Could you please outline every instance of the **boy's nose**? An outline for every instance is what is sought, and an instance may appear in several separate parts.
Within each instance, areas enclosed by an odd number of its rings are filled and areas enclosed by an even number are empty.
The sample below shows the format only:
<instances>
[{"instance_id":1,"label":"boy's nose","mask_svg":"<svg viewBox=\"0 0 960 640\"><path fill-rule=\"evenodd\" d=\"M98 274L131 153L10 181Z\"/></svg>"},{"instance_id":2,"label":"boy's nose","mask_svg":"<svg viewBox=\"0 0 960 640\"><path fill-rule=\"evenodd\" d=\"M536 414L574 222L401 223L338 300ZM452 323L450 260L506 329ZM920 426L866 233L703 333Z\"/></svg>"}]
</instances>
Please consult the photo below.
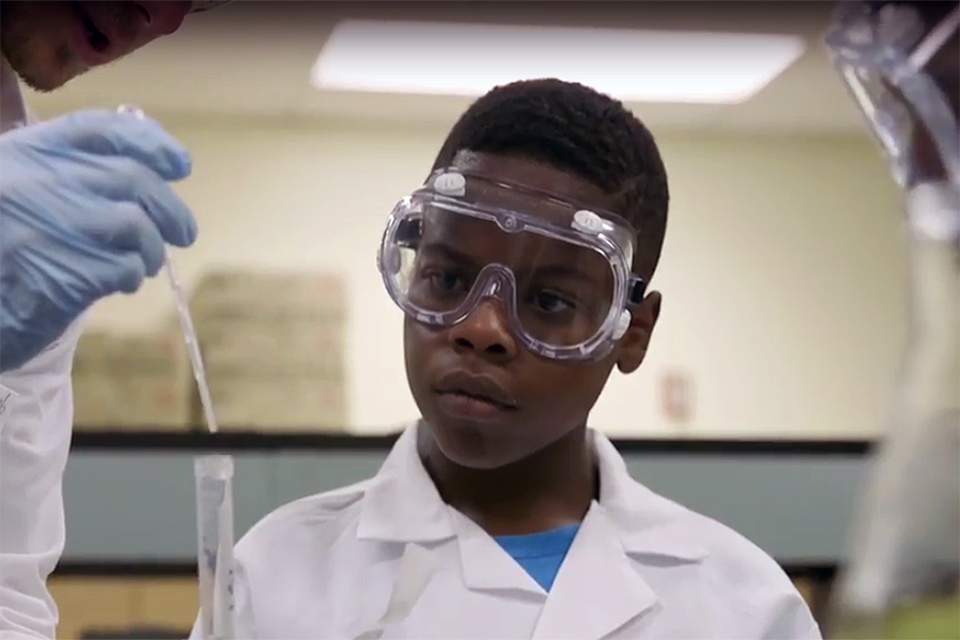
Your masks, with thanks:
<instances>
[{"instance_id":1,"label":"boy's nose","mask_svg":"<svg viewBox=\"0 0 960 640\"><path fill-rule=\"evenodd\" d=\"M517 356L518 346L509 328L501 303L495 300L488 299L481 302L466 319L448 330L448 336L455 349L459 351L470 350L487 359L498 361L507 361Z\"/></svg>"}]
</instances>

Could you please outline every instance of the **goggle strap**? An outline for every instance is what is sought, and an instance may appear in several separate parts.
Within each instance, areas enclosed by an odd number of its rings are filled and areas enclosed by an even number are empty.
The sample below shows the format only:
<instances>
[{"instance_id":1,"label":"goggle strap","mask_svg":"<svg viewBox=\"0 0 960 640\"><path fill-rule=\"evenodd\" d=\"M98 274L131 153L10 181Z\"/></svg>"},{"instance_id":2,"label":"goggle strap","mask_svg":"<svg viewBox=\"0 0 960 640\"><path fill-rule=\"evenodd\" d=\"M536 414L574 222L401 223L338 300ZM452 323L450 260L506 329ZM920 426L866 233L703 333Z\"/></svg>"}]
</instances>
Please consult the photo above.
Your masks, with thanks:
<instances>
[{"instance_id":1,"label":"goggle strap","mask_svg":"<svg viewBox=\"0 0 960 640\"><path fill-rule=\"evenodd\" d=\"M406 248L416 248L419 244L422 234L422 220L418 217L413 218L406 218L401 220L398 225L395 235L397 245Z\"/></svg>"},{"instance_id":2,"label":"goggle strap","mask_svg":"<svg viewBox=\"0 0 960 640\"><path fill-rule=\"evenodd\" d=\"M639 304L643 299L647 285L641 277L632 275L628 287L627 304Z\"/></svg>"}]
</instances>

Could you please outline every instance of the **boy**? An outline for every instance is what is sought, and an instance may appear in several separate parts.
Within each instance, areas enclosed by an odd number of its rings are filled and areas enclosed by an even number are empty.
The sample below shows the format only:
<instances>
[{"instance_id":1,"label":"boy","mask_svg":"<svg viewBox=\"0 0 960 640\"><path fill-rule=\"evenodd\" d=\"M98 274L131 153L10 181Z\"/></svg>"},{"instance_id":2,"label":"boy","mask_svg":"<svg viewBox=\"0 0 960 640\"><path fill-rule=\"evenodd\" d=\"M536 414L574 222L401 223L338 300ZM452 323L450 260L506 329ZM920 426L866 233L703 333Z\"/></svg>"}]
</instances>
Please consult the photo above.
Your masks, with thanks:
<instances>
[{"instance_id":1,"label":"boy","mask_svg":"<svg viewBox=\"0 0 960 640\"><path fill-rule=\"evenodd\" d=\"M424 419L404 432L375 478L347 488L295 501L268 515L237 544L236 599L239 637L312 638L819 638L817 626L797 591L772 559L733 531L651 492L630 478L622 459L606 437L585 427L588 416L614 366L629 374L640 366L660 310L660 293L643 291L660 255L669 197L665 172L652 135L620 103L578 84L536 79L496 88L473 104L451 131L424 186L399 204L390 217L378 260L388 292L404 312L407 380Z\"/></svg>"}]
</instances>

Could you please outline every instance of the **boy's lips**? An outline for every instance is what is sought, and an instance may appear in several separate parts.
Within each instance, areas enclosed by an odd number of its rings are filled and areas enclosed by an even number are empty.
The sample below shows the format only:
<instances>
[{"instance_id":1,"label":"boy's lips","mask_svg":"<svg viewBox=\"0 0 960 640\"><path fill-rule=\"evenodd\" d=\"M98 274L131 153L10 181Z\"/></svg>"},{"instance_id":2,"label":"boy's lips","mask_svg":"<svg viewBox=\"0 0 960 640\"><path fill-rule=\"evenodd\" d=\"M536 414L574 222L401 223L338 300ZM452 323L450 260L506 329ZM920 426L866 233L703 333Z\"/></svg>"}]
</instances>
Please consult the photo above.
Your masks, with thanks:
<instances>
[{"instance_id":1,"label":"boy's lips","mask_svg":"<svg viewBox=\"0 0 960 640\"><path fill-rule=\"evenodd\" d=\"M440 377L433 387L441 407L447 413L484 420L495 419L504 413L518 409L518 403L504 387L488 376L475 374L461 369L449 372Z\"/></svg>"}]
</instances>

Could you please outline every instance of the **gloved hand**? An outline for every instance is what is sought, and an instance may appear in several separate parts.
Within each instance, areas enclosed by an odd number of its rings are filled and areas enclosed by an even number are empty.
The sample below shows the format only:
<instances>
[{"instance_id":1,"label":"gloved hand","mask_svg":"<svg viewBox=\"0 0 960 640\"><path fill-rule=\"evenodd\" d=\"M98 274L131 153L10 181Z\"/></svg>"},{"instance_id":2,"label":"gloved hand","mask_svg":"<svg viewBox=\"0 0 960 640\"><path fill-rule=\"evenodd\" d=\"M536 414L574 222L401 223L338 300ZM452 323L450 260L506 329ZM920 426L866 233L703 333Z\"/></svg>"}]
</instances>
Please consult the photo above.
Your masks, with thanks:
<instances>
[{"instance_id":1,"label":"gloved hand","mask_svg":"<svg viewBox=\"0 0 960 640\"><path fill-rule=\"evenodd\" d=\"M83 111L0 135L0 371L18 368L60 337L73 320L98 299L117 292L135 293L146 276L155 276L163 265L165 243L183 247L193 243L197 233L195 219L167 182L183 179L191 172L191 160L186 150L155 121L112 111Z\"/></svg>"}]
</instances>

